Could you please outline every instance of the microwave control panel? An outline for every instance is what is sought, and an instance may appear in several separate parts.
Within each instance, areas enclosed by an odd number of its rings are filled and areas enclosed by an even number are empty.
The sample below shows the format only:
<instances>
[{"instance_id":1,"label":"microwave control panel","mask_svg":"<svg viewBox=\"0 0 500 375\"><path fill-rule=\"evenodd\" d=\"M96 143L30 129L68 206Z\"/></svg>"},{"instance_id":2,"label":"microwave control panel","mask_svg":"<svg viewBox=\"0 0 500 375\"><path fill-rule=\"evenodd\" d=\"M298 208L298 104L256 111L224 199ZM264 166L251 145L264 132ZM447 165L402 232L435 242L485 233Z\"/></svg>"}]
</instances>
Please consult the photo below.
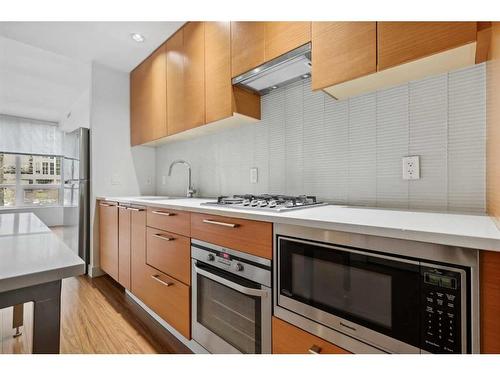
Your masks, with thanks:
<instances>
[{"instance_id":1,"label":"microwave control panel","mask_svg":"<svg viewBox=\"0 0 500 375\"><path fill-rule=\"evenodd\" d=\"M461 330L461 273L441 269L426 267L422 267L421 272L421 342L421 348L427 352L444 354L449 353L462 353Z\"/></svg>"}]
</instances>

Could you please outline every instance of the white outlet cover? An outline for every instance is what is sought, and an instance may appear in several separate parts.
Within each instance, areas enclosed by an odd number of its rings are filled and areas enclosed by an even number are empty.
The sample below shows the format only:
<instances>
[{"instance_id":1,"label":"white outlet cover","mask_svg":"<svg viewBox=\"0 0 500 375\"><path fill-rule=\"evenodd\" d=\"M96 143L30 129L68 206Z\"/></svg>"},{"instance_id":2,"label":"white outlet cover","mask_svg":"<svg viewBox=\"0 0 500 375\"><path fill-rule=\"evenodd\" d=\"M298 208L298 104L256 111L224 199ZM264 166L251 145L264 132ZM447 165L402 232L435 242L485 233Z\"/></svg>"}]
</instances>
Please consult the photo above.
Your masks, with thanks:
<instances>
[{"instance_id":1,"label":"white outlet cover","mask_svg":"<svg viewBox=\"0 0 500 375\"><path fill-rule=\"evenodd\" d=\"M403 180L416 180L420 179L420 165L419 156L406 156L408 157L403 157L402 162L402 168Z\"/></svg>"},{"instance_id":2,"label":"white outlet cover","mask_svg":"<svg viewBox=\"0 0 500 375\"><path fill-rule=\"evenodd\" d=\"M164 175L162 175L162 184L165 185L166 183L166 176Z\"/></svg>"},{"instance_id":3,"label":"white outlet cover","mask_svg":"<svg viewBox=\"0 0 500 375\"><path fill-rule=\"evenodd\" d=\"M250 168L250 183L255 184L258 182L258 168L254 167L252 168Z\"/></svg>"}]
</instances>

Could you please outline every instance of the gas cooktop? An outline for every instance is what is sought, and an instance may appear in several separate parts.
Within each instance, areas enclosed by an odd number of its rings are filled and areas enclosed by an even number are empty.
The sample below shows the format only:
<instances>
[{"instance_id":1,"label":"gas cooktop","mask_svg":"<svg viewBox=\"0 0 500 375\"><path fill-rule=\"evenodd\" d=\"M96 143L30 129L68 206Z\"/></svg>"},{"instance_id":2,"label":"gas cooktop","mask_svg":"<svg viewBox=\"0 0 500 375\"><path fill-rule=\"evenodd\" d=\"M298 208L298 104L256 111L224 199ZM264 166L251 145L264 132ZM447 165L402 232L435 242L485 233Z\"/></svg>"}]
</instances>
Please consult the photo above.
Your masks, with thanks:
<instances>
[{"instance_id":1,"label":"gas cooktop","mask_svg":"<svg viewBox=\"0 0 500 375\"><path fill-rule=\"evenodd\" d=\"M246 209L264 211L279 212L292 210L320 206L328 204L326 203L317 201L315 196L308 196L304 195L296 196L277 195L267 194L260 195L244 194L245 195L222 196L218 197L217 202L210 202L202 203L201 205L224 207L238 209Z\"/></svg>"}]
</instances>

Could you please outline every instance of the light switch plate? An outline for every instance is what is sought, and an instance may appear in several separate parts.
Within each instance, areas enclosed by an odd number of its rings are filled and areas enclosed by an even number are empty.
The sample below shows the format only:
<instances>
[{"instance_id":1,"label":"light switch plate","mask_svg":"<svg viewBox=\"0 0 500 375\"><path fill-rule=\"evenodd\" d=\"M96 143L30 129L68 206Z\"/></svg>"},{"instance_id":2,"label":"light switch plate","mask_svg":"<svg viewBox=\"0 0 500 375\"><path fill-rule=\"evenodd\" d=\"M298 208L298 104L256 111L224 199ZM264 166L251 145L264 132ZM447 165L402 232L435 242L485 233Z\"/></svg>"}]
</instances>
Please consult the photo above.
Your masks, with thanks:
<instances>
[{"instance_id":1,"label":"light switch plate","mask_svg":"<svg viewBox=\"0 0 500 375\"><path fill-rule=\"evenodd\" d=\"M250 168L250 183L255 184L258 182L258 168L252 167L254 168Z\"/></svg>"},{"instance_id":2,"label":"light switch plate","mask_svg":"<svg viewBox=\"0 0 500 375\"><path fill-rule=\"evenodd\" d=\"M415 180L420 179L420 167L419 156L406 156L408 157L403 157L402 162L403 176L403 180Z\"/></svg>"}]
</instances>

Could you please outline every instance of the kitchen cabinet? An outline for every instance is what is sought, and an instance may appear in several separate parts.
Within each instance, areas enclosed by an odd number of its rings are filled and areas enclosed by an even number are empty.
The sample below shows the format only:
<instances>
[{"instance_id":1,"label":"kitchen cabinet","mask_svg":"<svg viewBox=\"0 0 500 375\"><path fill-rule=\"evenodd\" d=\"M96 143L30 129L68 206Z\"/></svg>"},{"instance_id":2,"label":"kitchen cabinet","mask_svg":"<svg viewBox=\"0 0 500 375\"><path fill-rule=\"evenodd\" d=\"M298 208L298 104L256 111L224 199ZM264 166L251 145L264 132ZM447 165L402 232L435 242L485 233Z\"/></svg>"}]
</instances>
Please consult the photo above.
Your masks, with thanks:
<instances>
[{"instance_id":1,"label":"kitchen cabinet","mask_svg":"<svg viewBox=\"0 0 500 375\"><path fill-rule=\"evenodd\" d=\"M480 251L480 289L481 333L481 353L494 354L500 354L500 322L498 318L500 315L500 253L489 251Z\"/></svg>"},{"instance_id":2,"label":"kitchen cabinet","mask_svg":"<svg viewBox=\"0 0 500 375\"><path fill-rule=\"evenodd\" d=\"M183 130L190 129L205 124L205 43L204 22L189 22L183 27L184 39L183 45L184 57L184 90L183 94L184 108L184 119Z\"/></svg>"},{"instance_id":3,"label":"kitchen cabinet","mask_svg":"<svg viewBox=\"0 0 500 375\"><path fill-rule=\"evenodd\" d=\"M166 43L166 69L167 83L166 90L168 94L166 103L167 109L167 122L168 136L185 130L184 119L184 55L183 48L184 36L183 29L179 29Z\"/></svg>"},{"instance_id":4,"label":"kitchen cabinet","mask_svg":"<svg viewBox=\"0 0 500 375\"><path fill-rule=\"evenodd\" d=\"M118 277L118 282L127 289L130 289L130 265L131 243L131 210L124 206L118 206Z\"/></svg>"},{"instance_id":5,"label":"kitchen cabinet","mask_svg":"<svg viewBox=\"0 0 500 375\"><path fill-rule=\"evenodd\" d=\"M297 327L273 316L272 321L272 350L273 354L349 354L351 353L333 344L328 342Z\"/></svg>"},{"instance_id":6,"label":"kitchen cabinet","mask_svg":"<svg viewBox=\"0 0 500 375\"><path fill-rule=\"evenodd\" d=\"M250 220L213 215L195 213L191 213L191 237L197 239L218 245L241 251L264 258L272 259L272 223Z\"/></svg>"},{"instance_id":7,"label":"kitchen cabinet","mask_svg":"<svg viewBox=\"0 0 500 375\"><path fill-rule=\"evenodd\" d=\"M118 208L117 203L111 202L99 201L99 246L100 266L102 270L108 274L114 279L118 281L119 277L118 270L118 266L119 262L118 257Z\"/></svg>"},{"instance_id":8,"label":"kitchen cabinet","mask_svg":"<svg viewBox=\"0 0 500 375\"><path fill-rule=\"evenodd\" d=\"M273 59L296 48L308 43L311 41L311 22L265 22L265 60L268 61Z\"/></svg>"},{"instance_id":9,"label":"kitchen cabinet","mask_svg":"<svg viewBox=\"0 0 500 375\"><path fill-rule=\"evenodd\" d=\"M231 22L231 61L232 77L234 77L260 65L265 62L265 40L266 22L237 22Z\"/></svg>"},{"instance_id":10,"label":"kitchen cabinet","mask_svg":"<svg viewBox=\"0 0 500 375\"><path fill-rule=\"evenodd\" d=\"M347 81L376 72L377 64L377 29L376 22L312 22L312 89L316 90Z\"/></svg>"},{"instance_id":11,"label":"kitchen cabinet","mask_svg":"<svg viewBox=\"0 0 500 375\"><path fill-rule=\"evenodd\" d=\"M136 68L130 73L130 81L131 145L134 146L149 142L163 137L167 135L167 117L166 96L167 92L166 83L166 46L163 44Z\"/></svg>"},{"instance_id":12,"label":"kitchen cabinet","mask_svg":"<svg viewBox=\"0 0 500 375\"><path fill-rule=\"evenodd\" d=\"M378 22L377 29L377 41L378 71L450 49L475 41L477 28L476 22Z\"/></svg>"},{"instance_id":13,"label":"kitchen cabinet","mask_svg":"<svg viewBox=\"0 0 500 375\"><path fill-rule=\"evenodd\" d=\"M163 208L147 207L147 226L150 227L162 230L180 234L184 236L190 236L191 227L190 212Z\"/></svg>"}]
</instances>

